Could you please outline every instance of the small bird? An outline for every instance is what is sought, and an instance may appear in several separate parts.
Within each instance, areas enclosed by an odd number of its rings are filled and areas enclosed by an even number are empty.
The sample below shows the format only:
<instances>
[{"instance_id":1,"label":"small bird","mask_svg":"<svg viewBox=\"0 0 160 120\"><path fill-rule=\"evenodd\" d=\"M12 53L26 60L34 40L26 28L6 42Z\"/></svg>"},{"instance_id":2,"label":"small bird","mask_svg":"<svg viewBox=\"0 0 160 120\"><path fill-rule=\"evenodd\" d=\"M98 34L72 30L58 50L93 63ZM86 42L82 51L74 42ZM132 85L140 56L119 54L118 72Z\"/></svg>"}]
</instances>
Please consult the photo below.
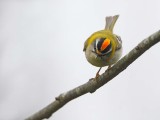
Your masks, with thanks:
<instances>
[{"instance_id":1,"label":"small bird","mask_svg":"<svg viewBox=\"0 0 160 120\"><path fill-rule=\"evenodd\" d=\"M85 53L86 58L88 62L94 66L99 67L101 67L100 68L97 73L95 78L97 78L102 67L107 66L109 66L108 67L107 71L111 66L111 65L115 64L120 58L122 54L122 42L121 37L113 33L113 29L116 22L119 16L120 15L116 15L114 16L110 16L106 17L106 25L104 30L101 30L94 33L86 40L84 44L84 48L83 50Z\"/></svg>"}]
</instances>

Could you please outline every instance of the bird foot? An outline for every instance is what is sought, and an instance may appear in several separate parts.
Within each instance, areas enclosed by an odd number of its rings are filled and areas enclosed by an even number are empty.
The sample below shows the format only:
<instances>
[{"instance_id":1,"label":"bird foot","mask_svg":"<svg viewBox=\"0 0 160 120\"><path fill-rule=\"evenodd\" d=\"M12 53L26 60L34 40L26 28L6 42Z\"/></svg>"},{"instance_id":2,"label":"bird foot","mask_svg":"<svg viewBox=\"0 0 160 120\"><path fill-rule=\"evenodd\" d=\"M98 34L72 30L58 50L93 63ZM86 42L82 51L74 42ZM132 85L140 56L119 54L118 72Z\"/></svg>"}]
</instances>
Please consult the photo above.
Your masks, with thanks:
<instances>
[{"instance_id":1,"label":"bird foot","mask_svg":"<svg viewBox=\"0 0 160 120\"><path fill-rule=\"evenodd\" d=\"M98 72L95 77L96 80L99 76L100 76Z\"/></svg>"},{"instance_id":2,"label":"bird foot","mask_svg":"<svg viewBox=\"0 0 160 120\"><path fill-rule=\"evenodd\" d=\"M111 65L110 67L109 65L105 72L109 71L111 69Z\"/></svg>"}]
</instances>

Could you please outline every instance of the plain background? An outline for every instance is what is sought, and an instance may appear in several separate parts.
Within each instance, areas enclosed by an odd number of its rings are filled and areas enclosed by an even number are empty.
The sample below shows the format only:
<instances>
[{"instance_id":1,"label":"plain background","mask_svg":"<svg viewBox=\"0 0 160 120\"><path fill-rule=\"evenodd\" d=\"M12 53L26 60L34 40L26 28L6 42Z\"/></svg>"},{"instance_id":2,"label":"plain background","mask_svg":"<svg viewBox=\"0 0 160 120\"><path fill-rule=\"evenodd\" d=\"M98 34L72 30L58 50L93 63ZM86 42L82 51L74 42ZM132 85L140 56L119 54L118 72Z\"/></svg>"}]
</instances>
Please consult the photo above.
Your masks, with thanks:
<instances>
[{"instance_id":1,"label":"plain background","mask_svg":"<svg viewBox=\"0 0 160 120\"><path fill-rule=\"evenodd\" d=\"M61 93L67 91L84 83L94 76L98 69L88 63L82 50L84 42L93 32L103 29L105 25L105 17L112 15L119 14L120 16L115 26L114 31L116 34L120 35L123 41L123 56L127 53L146 37L159 30L160 26L160 1L158 0L85 0L0 0L0 120L21 120L36 112L50 103ZM52 116L49 120L160 120L160 79L159 75L160 59L160 44L158 43L134 62L123 72L107 84L99 89L93 94L87 94L77 99L70 102ZM107 68L103 68L102 73L105 69Z\"/></svg>"}]
</instances>

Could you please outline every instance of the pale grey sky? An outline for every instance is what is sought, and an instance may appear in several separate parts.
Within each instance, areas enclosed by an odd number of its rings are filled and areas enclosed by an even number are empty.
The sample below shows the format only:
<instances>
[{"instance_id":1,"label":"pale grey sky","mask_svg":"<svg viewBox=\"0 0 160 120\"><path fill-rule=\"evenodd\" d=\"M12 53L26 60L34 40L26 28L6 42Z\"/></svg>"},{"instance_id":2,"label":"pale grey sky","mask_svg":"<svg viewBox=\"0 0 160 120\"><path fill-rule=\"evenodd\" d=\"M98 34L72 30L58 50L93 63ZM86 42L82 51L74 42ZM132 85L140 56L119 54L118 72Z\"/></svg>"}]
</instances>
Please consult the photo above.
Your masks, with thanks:
<instances>
[{"instance_id":1,"label":"pale grey sky","mask_svg":"<svg viewBox=\"0 0 160 120\"><path fill-rule=\"evenodd\" d=\"M87 82L89 78L94 77L98 69L87 62L83 50L83 45L85 40L94 32L104 28L105 24L105 17L112 15L119 14L120 16L115 26L114 32L119 35L120 35L123 41L123 56L127 53L142 40L160 29L160 6L160 0L154 0L150 1L142 0L85 0L14 0L0 0L0 120L21 120L36 112L53 101L55 97L61 93ZM160 82L159 78L160 44L157 44L144 54L123 72L107 84L98 90L93 94L87 94L77 99L70 102L52 116L49 120L160 120L159 110L160 112ZM103 68L102 73L103 71L107 68Z\"/></svg>"}]
</instances>

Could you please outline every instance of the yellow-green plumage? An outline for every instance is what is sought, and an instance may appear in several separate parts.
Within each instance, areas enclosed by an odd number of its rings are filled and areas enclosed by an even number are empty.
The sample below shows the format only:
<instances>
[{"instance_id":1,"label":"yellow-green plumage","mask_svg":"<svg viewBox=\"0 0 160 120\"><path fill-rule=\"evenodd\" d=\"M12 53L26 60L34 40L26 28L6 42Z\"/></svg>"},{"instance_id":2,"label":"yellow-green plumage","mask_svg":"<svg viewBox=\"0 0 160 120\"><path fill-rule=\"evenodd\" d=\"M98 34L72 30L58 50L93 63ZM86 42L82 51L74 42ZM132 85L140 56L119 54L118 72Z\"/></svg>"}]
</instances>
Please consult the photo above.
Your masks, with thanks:
<instances>
[{"instance_id":1,"label":"yellow-green plumage","mask_svg":"<svg viewBox=\"0 0 160 120\"><path fill-rule=\"evenodd\" d=\"M115 35L113 35L113 33L109 30L102 30L98 31L92 34L87 40L84 45L84 47L83 51L84 51L88 48L86 47L90 47L91 43L92 43L98 38L104 38L102 37L107 38L109 38L111 40L112 46L113 48L112 53L108 60L106 62L111 58L113 57L111 56L113 56L115 52L116 47L115 43L116 44L115 42L117 42L113 39L116 39Z\"/></svg>"},{"instance_id":2,"label":"yellow-green plumage","mask_svg":"<svg viewBox=\"0 0 160 120\"><path fill-rule=\"evenodd\" d=\"M116 62L117 62L121 55L122 51L121 42L120 43L117 37L117 35L113 34L113 29L116 22L119 16L117 15L114 16L106 17L106 25L104 30L101 30L94 33L86 40L84 44L84 48L83 51L85 51L85 54L88 61L90 63L93 65L98 67L109 66L115 63ZM102 38L106 38L110 40L111 44L110 47L111 45L111 51L103 55L100 55L94 52L96 41L97 39L101 39ZM99 42L98 44L100 44Z\"/></svg>"}]
</instances>

